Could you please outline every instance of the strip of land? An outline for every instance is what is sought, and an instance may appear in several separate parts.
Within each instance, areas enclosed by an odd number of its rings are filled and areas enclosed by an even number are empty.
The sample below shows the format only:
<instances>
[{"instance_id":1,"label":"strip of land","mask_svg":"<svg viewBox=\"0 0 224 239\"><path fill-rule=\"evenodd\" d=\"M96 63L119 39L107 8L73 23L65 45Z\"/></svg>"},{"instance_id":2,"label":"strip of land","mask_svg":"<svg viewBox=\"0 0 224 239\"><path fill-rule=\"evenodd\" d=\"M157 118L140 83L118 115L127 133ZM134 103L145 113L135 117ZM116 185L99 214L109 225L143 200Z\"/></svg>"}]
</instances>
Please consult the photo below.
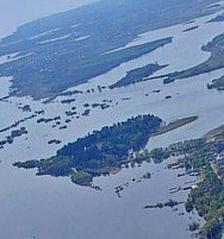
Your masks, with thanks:
<instances>
[{"instance_id":1,"label":"strip of land","mask_svg":"<svg viewBox=\"0 0 224 239\"><path fill-rule=\"evenodd\" d=\"M122 87L123 87L140 82L147 80L144 78L148 77L157 71L158 71L168 66L169 65L160 65L157 63L153 64L149 64L143 67L139 68L137 68L128 72L127 72L126 76L114 84L109 87L112 89Z\"/></svg>"},{"instance_id":2,"label":"strip of land","mask_svg":"<svg viewBox=\"0 0 224 239\"><path fill-rule=\"evenodd\" d=\"M183 32L187 32L195 30L200 27L198 26L194 26L183 30Z\"/></svg>"},{"instance_id":3,"label":"strip of land","mask_svg":"<svg viewBox=\"0 0 224 239\"><path fill-rule=\"evenodd\" d=\"M206 45L202 47L202 50L210 53L210 56L208 60L198 65L188 69L182 71L169 73L170 74L161 75L154 77L148 78L148 80L150 80L164 78L166 78L162 81L166 84L174 82L175 80L188 78L211 72L219 69L224 68L224 34L220 34L220 35L216 37L210 42Z\"/></svg>"},{"instance_id":4,"label":"strip of land","mask_svg":"<svg viewBox=\"0 0 224 239\"><path fill-rule=\"evenodd\" d=\"M191 123L197 120L199 118L196 116L190 116L192 117L188 117L180 119L179 119L164 126L159 128L156 133L152 136L156 136L167 133L167 132L172 131L176 129Z\"/></svg>"}]
</instances>

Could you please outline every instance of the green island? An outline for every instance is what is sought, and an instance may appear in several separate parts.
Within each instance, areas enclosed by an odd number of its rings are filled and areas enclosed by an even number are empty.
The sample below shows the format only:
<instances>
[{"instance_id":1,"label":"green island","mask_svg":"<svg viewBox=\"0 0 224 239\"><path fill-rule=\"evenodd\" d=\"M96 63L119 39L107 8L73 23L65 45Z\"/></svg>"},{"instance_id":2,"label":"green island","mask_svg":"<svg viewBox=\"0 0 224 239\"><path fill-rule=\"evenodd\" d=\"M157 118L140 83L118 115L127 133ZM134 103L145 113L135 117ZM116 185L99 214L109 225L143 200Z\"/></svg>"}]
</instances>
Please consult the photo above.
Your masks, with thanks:
<instances>
[{"instance_id":1,"label":"green island","mask_svg":"<svg viewBox=\"0 0 224 239\"><path fill-rule=\"evenodd\" d=\"M128 119L127 121L104 127L99 131L95 131L83 138L79 138L78 140L63 147L62 149L58 150L56 155L48 159L34 160L23 162L18 162L13 165L19 168L38 168L37 175L68 176L71 177L72 182L84 186L91 186L92 184L93 177L111 173L120 169L122 165L131 162L140 162L146 159L148 155L146 151L141 152L147 143L150 136L158 130L162 122L161 119L152 115L143 115Z\"/></svg>"},{"instance_id":2,"label":"green island","mask_svg":"<svg viewBox=\"0 0 224 239\"><path fill-rule=\"evenodd\" d=\"M204 218L206 222L199 231L199 237L205 239L221 239L224 220L224 146L224 127L222 126L210 132L203 138L181 142L173 144L166 148L161 148L155 149L150 152L150 157L154 162L159 163L171 157L177 157L177 163L168 165L171 168L176 168L181 167L186 169L186 173L198 175L198 182L190 187L191 190L187 202L185 203L186 211L190 212L195 208L200 216ZM193 230L196 227L191 226Z\"/></svg>"},{"instance_id":3,"label":"green island","mask_svg":"<svg viewBox=\"0 0 224 239\"><path fill-rule=\"evenodd\" d=\"M158 71L168 66L166 65L160 65L157 63L153 64L149 64L143 67L132 70L128 72L127 72L126 76L114 84L110 86L111 89L128 86L129 85L134 84L138 82L145 81L144 77L148 77L157 71Z\"/></svg>"}]
</instances>

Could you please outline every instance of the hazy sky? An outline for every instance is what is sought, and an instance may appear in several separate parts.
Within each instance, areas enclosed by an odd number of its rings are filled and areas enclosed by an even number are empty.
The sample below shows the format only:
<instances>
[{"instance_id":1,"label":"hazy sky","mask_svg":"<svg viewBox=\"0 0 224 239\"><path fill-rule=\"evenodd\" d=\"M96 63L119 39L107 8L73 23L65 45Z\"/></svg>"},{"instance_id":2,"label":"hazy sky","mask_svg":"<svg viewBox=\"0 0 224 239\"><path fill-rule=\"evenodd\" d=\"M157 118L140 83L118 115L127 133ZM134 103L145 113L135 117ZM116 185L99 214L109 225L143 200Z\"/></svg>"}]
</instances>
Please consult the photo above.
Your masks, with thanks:
<instances>
[{"instance_id":1,"label":"hazy sky","mask_svg":"<svg viewBox=\"0 0 224 239\"><path fill-rule=\"evenodd\" d=\"M14 31L17 26L29 21L58 12L68 10L97 0L0 0L0 37L4 36Z\"/></svg>"}]
</instances>

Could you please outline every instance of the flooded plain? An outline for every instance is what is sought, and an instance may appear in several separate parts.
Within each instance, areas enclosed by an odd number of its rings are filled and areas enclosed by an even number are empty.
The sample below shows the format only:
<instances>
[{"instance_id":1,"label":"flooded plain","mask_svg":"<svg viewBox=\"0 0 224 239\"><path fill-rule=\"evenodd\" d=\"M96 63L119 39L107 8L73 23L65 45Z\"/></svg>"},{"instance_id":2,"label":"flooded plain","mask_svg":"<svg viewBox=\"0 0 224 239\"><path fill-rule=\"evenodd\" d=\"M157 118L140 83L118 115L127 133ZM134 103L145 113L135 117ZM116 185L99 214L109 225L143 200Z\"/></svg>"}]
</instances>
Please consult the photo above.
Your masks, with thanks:
<instances>
[{"instance_id":1,"label":"flooded plain","mask_svg":"<svg viewBox=\"0 0 224 239\"><path fill-rule=\"evenodd\" d=\"M151 53L129 62L123 64L109 72L94 79L85 84L75 88L84 93L70 96L59 96L47 105L40 101L34 101L28 97L19 98L15 97L0 100L0 114L1 129L6 128L23 119L18 127L26 127L28 134L15 139L12 145L7 144L0 151L0 205L1 215L0 219L1 229L1 236L6 239L14 238L23 239L29 238L58 239L64 238L69 239L77 238L84 239L88 238L95 239L111 238L124 239L148 238L152 239L165 238L171 239L175 238L184 239L190 238L188 224L192 219L201 220L196 213L186 214L183 204L174 209L161 209L145 210L143 206L167 201L169 199L180 201L186 200L188 192L182 190L173 195L169 194L169 189L178 186L182 187L188 181L193 179L188 176L181 178L177 177L181 170L167 170L167 162L157 165L150 163L145 163L139 167L123 169L115 175L96 178L94 182L104 190L99 192L72 184L68 178L36 177L34 170L23 170L11 167L13 162L50 157L65 144L72 141L106 125L111 125L115 122L122 121L136 115L152 113L162 118L166 123L189 116L199 116L198 120L190 124L165 134L149 139L148 149L167 145L180 140L201 137L208 131L222 124L224 120L224 93L207 89L207 83L214 79L224 75L223 69L191 78L180 80L168 85L163 84L162 79L143 82L127 87L111 90L106 88L101 91L96 90L98 85L107 86L121 79L129 70L146 65L150 63L169 64L169 66L155 74L163 74L178 70L182 70L200 63L208 59L209 53L201 51L201 47L223 32L224 22L206 23L216 15L212 15L197 19L190 25L183 24L143 34L127 46L128 47L164 37L173 37L172 43ZM7 96L10 88L10 78L0 78L0 98ZM60 126L51 121L47 123L36 123L41 117L50 118L60 117ZM120 199L114 192L117 185L130 185L122 191ZM105 109L91 107L95 103L106 103L109 107ZM0 132L0 141L9 135L11 129ZM151 172L152 178L147 180L138 180L147 172ZM57 139L62 142L58 145L49 145L48 140ZM82 115L86 108L83 104L88 104L90 109L89 116ZM182 30L196 25L197 29L187 32ZM69 117L68 111L77 113ZM29 104L30 110L23 110ZM161 90L155 94L153 90ZM63 100L73 100L68 103ZM41 110L40 114L34 113ZM66 128L60 129L65 124ZM165 98L171 96L170 100ZM32 119L28 117L35 115Z\"/></svg>"}]
</instances>

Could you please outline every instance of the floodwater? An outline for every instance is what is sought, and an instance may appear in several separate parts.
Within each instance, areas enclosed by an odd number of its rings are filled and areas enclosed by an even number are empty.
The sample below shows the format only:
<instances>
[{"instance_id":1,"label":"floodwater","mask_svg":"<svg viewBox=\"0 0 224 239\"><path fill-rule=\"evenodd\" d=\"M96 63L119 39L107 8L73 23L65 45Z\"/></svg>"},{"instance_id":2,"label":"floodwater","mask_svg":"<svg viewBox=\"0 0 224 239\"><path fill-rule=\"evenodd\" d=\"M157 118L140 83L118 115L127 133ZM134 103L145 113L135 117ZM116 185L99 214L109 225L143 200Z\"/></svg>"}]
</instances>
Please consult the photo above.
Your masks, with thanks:
<instances>
[{"instance_id":1,"label":"floodwater","mask_svg":"<svg viewBox=\"0 0 224 239\"><path fill-rule=\"evenodd\" d=\"M148 238L153 239L166 238L171 239L175 238L184 239L190 238L190 233L187 229L190 217L194 217L198 220L197 214L182 214L184 210L183 205L179 206L177 211L169 209L144 210L144 205L167 201L169 198L180 201L186 200L187 192L181 191L173 195L169 195L169 188L185 185L186 181L193 180L187 176L179 179L177 175L181 170L173 171L167 169L167 162L157 165L150 163L145 163L140 167L129 169L123 169L117 175L95 178L95 184L100 186L104 191L99 192L86 188L82 188L72 184L68 178L36 177L35 170L23 170L11 167L13 162L52 156L63 145L85 135L90 131L124 120L134 115L153 113L168 122L181 118L195 115L200 116L198 120L188 125L163 135L150 139L147 147L152 148L169 144L177 141L201 136L209 130L222 124L224 119L223 102L224 93L213 90L207 90L206 84L212 80L223 75L224 71L220 70L199 76L177 81L168 85L163 85L161 80L150 81L123 88L111 90L106 89L101 92L96 90L98 84L103 85L108 85L118 80L125 75L127 71L156 61L170 66L155 74L186 68L200 63L208 58L210 54L200 51L201 46L222 32L224 22L206 24L207 20L215 16L208 16L196 20L195 24L200 27L191 32L182 32L191 25L180 25L143 34L129 45L137 44L164 37L173 37L173 43L135 60L124 64L103 75L96 78L77 88L85 91L94 87L94 92L67 97L57 97L52 103L44 104L39 101L34 102L28 97L18 98L14 97L4 101L0 102L0 116L1 128L7 127L16 121L31 115L36 110L45 109L44 117L50 117L61 116L60 124L64 124L67 117L64 113L75 106L79 119L70 117L71 121L66 130L60 130L59 127L52 128L53 123L43 124L37 124L36 120L42 116L26 121L20 125L28 129L29 134L16 139L14 143L0 150L0 158L2 162L0 166L0 212L1 237L7 239L15 238L24 239L28 238L59 239L87 238L96 239L112 238L121 239L127 238L136 239ZM101 103L105 100L109 101L110 108L103 110L92 107L89 117L82 116L84 109L83 104ZM7 96L10 85L10 78L0 78L1 97ZM128 182L130 186L121 193L122 198L118 198L114 191L115 186L126 184ZM132 178L139 179L145 172L151 172L152 178L138 183L133 182ZM62 145L49 145L47 142L52 139L61 139ZM32 112L23 112L19 107L30 104ZM70 104L62 104L61 99L77 98ZM0 139L6 138L10 131L0 133ZM156 89L162 90L157 95L151 92ZM171 100L164 99L168 95L172 95Z\"/></svg>"}]
</instances>

